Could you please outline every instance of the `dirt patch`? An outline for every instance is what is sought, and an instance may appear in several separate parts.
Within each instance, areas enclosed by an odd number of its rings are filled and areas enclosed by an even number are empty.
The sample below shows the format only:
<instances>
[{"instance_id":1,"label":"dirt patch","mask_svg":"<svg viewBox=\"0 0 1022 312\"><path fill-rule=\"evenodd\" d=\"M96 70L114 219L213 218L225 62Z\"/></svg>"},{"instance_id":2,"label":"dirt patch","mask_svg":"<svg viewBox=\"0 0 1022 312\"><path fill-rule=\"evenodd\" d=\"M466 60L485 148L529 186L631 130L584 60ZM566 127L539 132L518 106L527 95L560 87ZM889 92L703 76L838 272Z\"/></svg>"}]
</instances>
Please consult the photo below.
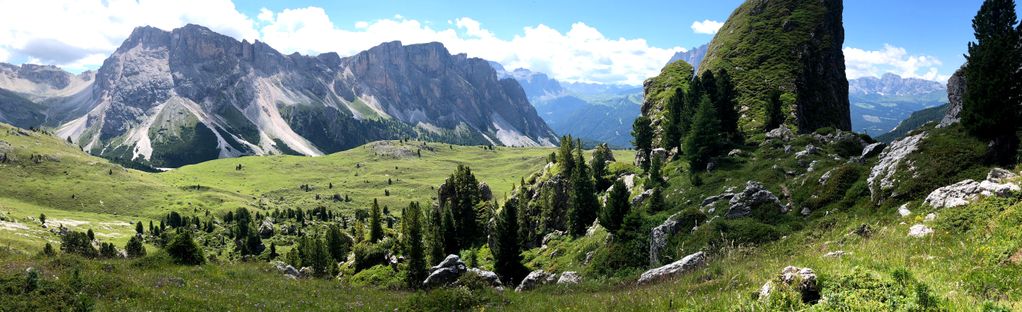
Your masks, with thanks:
<instances>
[{"instance_id":1,"label":"dirt patch","mask_svg":"<svg viewBox=\"0 0 1022 312\"><path fill-rule=\"evenodd\" d=\"M15 222L0 221L0 229L15 231L28 230L29 228L23 224Z\"/></svg>"},{"instance_id":2,"label":"dirt patch","mask_svg":"<svg viewBox=\"0 0 1022 312\"><path fill-rule=\"evenodd\" d=\"M52 220L47 220L48 225L49 224L62 225L66 227L79 227L83 225L87 225L91 223L90 222L70 219L54 219Z\"/></svg>"}]
</instances>

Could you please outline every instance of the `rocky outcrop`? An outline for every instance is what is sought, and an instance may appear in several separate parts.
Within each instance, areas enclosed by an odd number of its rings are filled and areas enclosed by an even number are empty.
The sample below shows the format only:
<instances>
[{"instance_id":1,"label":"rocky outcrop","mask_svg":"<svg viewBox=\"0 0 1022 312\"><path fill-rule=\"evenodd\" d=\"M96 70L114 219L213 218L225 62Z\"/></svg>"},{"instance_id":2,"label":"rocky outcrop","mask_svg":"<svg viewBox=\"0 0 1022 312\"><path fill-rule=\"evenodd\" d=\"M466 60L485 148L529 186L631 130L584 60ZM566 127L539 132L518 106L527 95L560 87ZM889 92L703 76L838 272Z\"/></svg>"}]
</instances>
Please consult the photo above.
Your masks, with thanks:
<instances>
[{"instance_id":1,"label":"rocky outcrop","mask_svg":"<svg viewBox=\"0 0 1022 312\"><path fill-rule=\"evenodd\" d=\"M864 160L880 154L884 149L887 145L878 141L877 143L873 143L866 146L862 151L860 158Z\"/></svg>"},{"instance_id":2,"label":"rocky outcrop","mask_svg":"<svg viewBox=\"0 0 1022 312\"><path fill-rule=\"evenodd\" d=\"M264 219L261 223L258 229L259 234L263 239L268 238L274 235L274 224L268 219Z\"/></svg>"},{"instance_id":3,"label":"rocky outcrop","mask_svg":"<svg viewBox=\"0 0 1022 312\"><path fill-rule=\"evenodd\" d=\"M706 256L704 252L698 252L693 254L685 256L682 259L667 265L646 271L647 272L642 273L638 281L640 285L646 284L688 272L705 264L706 260Z\"/></svg>"},{"instance_id":4,"label":"rocky outcrop","mask_svg":"<svg viewBox=\"0 0 1022 312\"><path fill-rule=\"evenodd\" d=\"M423 286L427 288L449 285L455 282L463 273L467 272L467 267L460 257L452 254L448 256L438 264L430 269L429 274L423 282Z\"/></svg>"},{"instance_id":5,"label":"rocky outcrop","mask_svg":"<svg viewBox=\"0 0 1022 312\"><path fill-rule=\"evenodd\" d=\"M542 270L536 270L531 272L522 280L520 284L514 291L518 292L531 290L539 286L544 285L552 284L558 282L558 274L554 273L548 273Z\"/></svg>"},{"instance_id":6,"label":"rocky outcrop","mask_svg":"<svg viewBox=\"0 0 1022 312\"><path fill-rule=\"evenodd\" d=\"M298 269L281 261L274 261L272 264L277 271L287 277L294 278L299 278L302 276Z\"/></svg>"},{"instance_id":7,"label":"rocky outcrop","mask_svg":"<svg viewBox=\"0 0 1022 312\"><path fill-rule=\"evenodd\" d=\"M466 271L473 273L480 278L488 283L491 287L503 287L503 284L499 278L499 277L495 272L483 270L478 268L470 268Z\"/></svg>"},{"instance_id":8,"label":"rocky outcrop","mask_svg":"<svg viewBox=\"0 0 1022 312\"><path fill-rule=\"evenodd\" d=\"M931 235L934 231L930 228L922 224L916 224L911 226L908 233L908 236L916 238L922 238Z\"/></svg>"},{"instance_id":9,"label":"rocky outcrop","mask_svg":"<svg viewBox=\"0 0 1022 312\"><path fill-rule=\"evenodd\" d=\"M661 224L652 229L650 235L649 260L651 266L655 266L660 265L660 259L662 250L665 248L670 237L679 231L682 227L687 226L680 223L676 220L680 213L678 213L671 216Z\"/></svg>"},{"instance_id":10,"label":"rocky outcrop","mask_svg":"<svg viewBox=\"0 0 1022 312\"><path fill-rule=\"evenodd\" d=\"M745 189L741 192L734 195L730 201L730 206L726 215L727 218L739 218L751 215L753 209L779 209L782 213L787 212L787 207L781 202L779 198L769 191L765 186L758 182L754 181L747 181Z\"/></svg>"},{"instance_id":11,"label":"rocky outcrop","mask_svg":"<svg viewBox=\"0 0 1022 312\"><path fill-rule=\"evenodd\" d=\"M927 135L924 131L917 134L903 138L894 142L880 153L879 159L876 165L872 168L869 176L867 182L873 202L879 202L888 197L898 195L896 194L891 194L896 182L895 180L897 173L901 172L910 174L915 170L912 165L905 159L914 152Z\"/></svg>"},{"instance_id":12,"label":"rocky outcrop","mask_svg":"<svg viewBox=\"0 0 1022 312\"><path fill-rule=\"evenodd\" d=\"M924 203L935 208L949 208L963 206L975 201L981 196L985 197L994 196L1007 196L1013 193L1022 190L1016 181L1017 175L1009 171L1002 169L993 169L988 175L986 180L979 182L969 179L947 186L936 189L927 196Z\"/></svg>"},{"instance_id":13,"label":"rocky outcrop","mask_svg":"<svg viewBox=\"0 0 1022 312\"><path fill-rule=\"evenodd\" d=\"M739 92L737 103L743 110L740 123L745 131L758 131L762 126L765 103L762 99L763 95L778 89L795 96L795 102L786 113L788 123L795 125L799 133L808 133L825 126L848 131L851 127L848 91L843 51L844 33L842 0L748 0L734 11L709 45L707 54L700 66L700 71L725 69L730 73Z\"/></svg>"},{"instance_id":14,"label":"rocky outcrop","mask_svg":"<svg viewBox=\"0 0 1022 312\"><path fill-rule=\"evenodd\" d=\"M821 288L817 280L817 276L813 270L809 268L802 268L791 266L783 268L781 273L775 281L769 281L762 286L759 293L760 300L765 300L770 297L776 287L775 282L786 287L793 287L800 293L802 301L807 304L816 304L820 299Z\"/></svg>"},{"instance_id":15,"label":"rocky outcrop","mask_svg":"<svg viewBox=\"0 0 1022 312\"><path fill-rule=\"evenodd\" d=\"M561 273L557 283L559 285L576 285L581 283L581 276L577 272L571 271Z\"/></svg>"},{"instance_id":16,"label":"rocky outcrop","mask_svg":"<svg viewBox=\"0 0 1022 312\"><path fill-rule=\"evenodd\" d=\"M965 92L966 85L965 74L965 67L968 65L964 65L954 73L949 79L947 84L948 100L948 106L944 116L937 127L942 128L952 125L960 121L960 114L962 109L963 99Z\"/></svg>"}]
</instances>

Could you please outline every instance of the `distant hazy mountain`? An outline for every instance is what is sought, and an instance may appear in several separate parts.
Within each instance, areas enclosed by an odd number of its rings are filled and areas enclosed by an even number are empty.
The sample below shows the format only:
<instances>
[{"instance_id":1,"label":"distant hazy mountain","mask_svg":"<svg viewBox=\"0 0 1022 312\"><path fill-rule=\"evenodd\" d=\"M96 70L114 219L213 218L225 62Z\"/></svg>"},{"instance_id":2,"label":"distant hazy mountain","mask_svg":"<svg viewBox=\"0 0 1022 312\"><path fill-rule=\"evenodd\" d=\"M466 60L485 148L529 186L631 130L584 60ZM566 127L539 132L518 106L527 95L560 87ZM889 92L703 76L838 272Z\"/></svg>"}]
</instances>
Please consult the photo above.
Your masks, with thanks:
<instances>
[{"instance_id":1,"label":"distant hazy mountain","mask_svg":"<svg viewBox=\"0 0 1022 312\"><path fill-rule=\"evenodd\" d=\"M642 88L637 86L584 83L562 83L549 77L545 74L522 69L507 71L500 64L491 62L499 76L513 78L519 82L541 118L559 135L569 134L582 139L588 143L607 143L615 147L624 148L631 146L631 123L639 115L642 98Z\"/></svg>"},{"instance_id":2,"label":"distant hazy mountain","mask_svg":"<svg viewBox=\"0 0 1022 312\"><path fill-rule=\"evenodd\" d=\"M262 42L241 42L194 24L169 31L148 27L137 28L94 74L71 75L51 66L0 66L0 120L23 126L47 126L94 154L114 159L142 161L157 166L177 166L222 157L273 154L321 155L354 147L375 140L414 137L453 143L527 146L556 144L558 138L539 117L516 80L499 78L485 60L452 54L440 43L406 45L392 41L346 58L330 52L316 56L284 55Z\"/></svg>"},{"instance_id":3,"label":"distant hazy mountain","mask_svg":"<svg viewBox=\"0 0 1022 312\"><path fill-rule=\"evenodd\" d=\"M697 75L699 72L699 66L706 54L708 48L708 44L707 44L691 49L686 52L677 52L667 63L671 63L678 60L683 60L693 66Z\"/></svg>"},{"instance_id":4,"label":"distant hazy mountain","mask_svg":"<svg viewBox=\"0 0 1022 312\"><path fill-rule=\"evenodd\" d=\"M890 132L902 122L910 117L914 112L943 105L948 102L946 86L942 83L933 81L911 78L903 78L893 74L886 74L880 78L870 77L849 80L849 97L851 105L851 109L853 130L876 136Z\"/></svg>"}]
</instances>

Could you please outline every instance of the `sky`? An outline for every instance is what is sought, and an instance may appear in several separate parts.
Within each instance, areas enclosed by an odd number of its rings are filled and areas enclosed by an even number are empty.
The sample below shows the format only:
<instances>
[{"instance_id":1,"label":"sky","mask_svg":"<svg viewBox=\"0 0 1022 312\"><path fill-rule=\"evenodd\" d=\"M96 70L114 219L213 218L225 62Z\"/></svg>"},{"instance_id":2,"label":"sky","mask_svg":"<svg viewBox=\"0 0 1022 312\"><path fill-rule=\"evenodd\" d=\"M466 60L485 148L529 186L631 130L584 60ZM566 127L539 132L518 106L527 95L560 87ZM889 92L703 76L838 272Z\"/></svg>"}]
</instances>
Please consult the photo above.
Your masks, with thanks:
<instances>
[{"instance_id":1,"label":"sky","mask_svg":"<svg viewBox=\"0 0 1022 312\"><path fill-rule=\"evenodd\" d=\"M192 22L238 39L264 41L284 53L317 54L331 51L348 56L387 41L399 40L406 44L438 41L451 51L498 62L509 68L523 68L546 73L562 81L639 85L647 77L655 76L674 53L708 43L733 10L743 2L739 0L675 0L503 1L411 1L379 0L371 1L171 0L0 0L0 57L0 62L53 64L73 72L96 69L137 26L149 25L169 30ZM983 0L844 0L846 74L850 79L894 73L906 77L945 81L964 61L967 43L973 39L971 21Z\"/></svg>"}]
</instances>

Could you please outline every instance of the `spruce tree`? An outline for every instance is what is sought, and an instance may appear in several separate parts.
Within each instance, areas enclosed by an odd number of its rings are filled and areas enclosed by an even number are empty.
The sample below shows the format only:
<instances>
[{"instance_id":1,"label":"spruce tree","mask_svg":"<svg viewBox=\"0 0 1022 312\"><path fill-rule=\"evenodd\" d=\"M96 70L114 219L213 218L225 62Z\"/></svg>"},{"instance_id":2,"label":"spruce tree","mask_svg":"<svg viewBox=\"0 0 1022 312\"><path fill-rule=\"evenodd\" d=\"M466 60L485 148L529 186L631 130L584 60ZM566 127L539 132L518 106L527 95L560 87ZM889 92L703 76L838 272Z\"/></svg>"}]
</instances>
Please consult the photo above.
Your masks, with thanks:
<instances>
[{"instance_id":1,"label":"spruce tree","mask_svg":"<svg viewBox=\"0 0 1022 312\"><path fill-rule=\"evenodd\" d=\"M719 122L716 115L716 110L708 97L704 96L700 103L699 107L694 118L692 128L687 137L684 146L686 158L689 162L691 173L703 172L712 158L716 156L722 145Z\"/></svg>"},{"instance_id":2,"label":"spruce tree","mask_svg":"<svg viewBox=\"0 0 1022 312\"><path fill-rule=\"evenodd\" d=\"M125 246L125 252L129 258L133 258L142 257L146 255L146 251L144 247L143 243L140 237L136 235L137 236L133 236Z\"/></svg>"},{"instance_id":3,"label":"spruce tree","mask_svg":"<svg viewBox=\"0 0 1022 312\"><path fill-rule=\"evenodd\" d=\"M764 126L764 131L770 131L779 127L784 124L784 116L782 110L782 101L781 96L782 94L780 90L774 90L769 95L766 108L765 107Z\"/></svg>"},{"instance_id":4,"label":"spruce tree","mask_svg":"<svg viewBox=\"0 0 1022 312\"><path fill-rule=\"evenodd\" d=\"M658 187L654 187L651 195L647 203L647 208L646 208L649 213L655 213L666 210L666 204L662 192L662 188Z\"/></svg>"},{"instance_id":5,"label":"spruce tree","mask_svg":"<svg viewBox=\"0 0 1022 312\"><path fill-rule=\"evenodd\" d=\"M427 265L423 248L422 217L421 206L413 201L405 211L403 228L405 229L404 244L404 252L408 260L408 266L405 278L408 287L414 289L420 287L427 274Z\"/></svg>"},{"instance_id":6,"label":"spruce tree","mask_svg":"<svg viewBox=\"0 0 1022 312\"><path fill-rule=\"evenodd\" d=\"M141 235L144 234L144 228L141 222L140 221L136 223L136 229L135 227L136 233L137 235Z\"/></svg>"},{"instance_id":7,"label":"spruce tree","mask_svg":"<svg viewBox=\"0 0 1022 312\"><path fill-rule=\"evenodd\" d=\"M652 142L654 134L652 127L651 120L645 116L639 116L633 123L633 128L631 133L633 137L633 143L638 153L648 155L652 149ZM645 170L649 167L648 157L645 157L646 161L640 162L640 167Z\"/></svg>"},{"instance_id":8,"label":"spruce tree","mask_svg":"<svg viewBox=\"0 0 1022 312\"><path fill-rule=\"evenodd\" d=\"M666 122L663 126L663 148L669 150L680 147L682 136L682 130L684 127L682 124L682 116L685 104L685 92L680 88L676 88L673 95L667 101L665 109L667 117Z\"/></svg>"},{"instance_id":9,"label":"spruce tree","mask_svg":"<svg viewBox=\"0 0 1022 312\"><path fill-rule=\"evenodd\" d=\"M681 119L680 121L682 141L682 147L681 151L684 152L684 141L691 129L693 121L693 116L702 98L706 94L703 89L703 82L697 74L690 83L686 92L685 102L682 108Z\"/></svg>"},{"instance_id":10,"label":"spruce tree","mask_svg":"<svg viewBox=\"0 0 1022 312\"><path fill-rule=\"evenodd\" d=\"M375 198L371 210L370 219L370 223L369 242L377 242L383 239L384 232L382 226L382 220L380 208L378 202Z\"/></svg>"},{"instance_id":11,"label":"spruce tree","mask_svg":"<svg viewBox=\"0 0 1022 312\"><path fill-rule=\"evenodd\" d=\"M175 263L187 265L196 265L203 264L205 261L202 250L195 242L192 237L191 232L187 231L181 231L166 245L166 250Z\"/></svg>"},{"instance_id":12,"label":"spruce tree","mask_svg":"<svg viewBox=\"0 0 1022 312\"><path fill-rule=\"evenodd\" d=\"M568 135L561 138L557 156L557 162L560 166L561 172L565 177L569 177L572 175L575 165L574 161L575 161L573 153L574 149L574 139L569 135Z\"/></svg>"},{"instance_id":13,"label":"spruce tree","mask_svg":"<svg viewBox=\"0 0 1022 312\"><path fill-rule=\"evenodd\" d=\"M630 209L629 193L623 181L619 180L615 180L605 205L601 211L599 219L601 225L611 233L615 233L620 227L624 217Z\"/></svg>"},{"instance_id":14,"label":"spruce tree","mask_svg":"<svg viewBox=\"0 0 1022 312\"><path fill-rule=\"evenodd\" d=\"M662 166L663 160L659 157L652 157L650 168L647 172L648 176L648 180L649 186L656 187L661 186L665 182L662 175Z\"/></svg>"},{"instance_id":15,"label":"spruce tree","mask_svg":"<svg viewBox=\"0 0 1022 312\"><path fill-rule=\"evenodd\" d=\"M269 259L271 260L275 259L280 256L279 255L276 250L276 246L275 243L271 243L270 247L270 251L268 255Z\"/></svg>"},{"instance_id":16,"label":"spruce tree","mask_svg":"<svg viewBox=\"0 0 1022 312\"><path fill-rule=\"evenodd\" d=\"M1019 140L1015 134L1019 124L1019 107L1021 98L1018 93L1017 71L1022 65L1022 56L1019 49L1019 34L1016 28L1017 18L1014 0L986 0L973 20L976 42L969 43L965 76L965 91L961 116L961 123L970 134L985 140L994 140L989 153L993 162L1006 163L1013 161Z\"/></svg>"},{"instance_id":17,"label":"spruce tree","mask_svg":"<svg viewBox=\"0 0 1022 312\"><path fill-rule=\"evenodd\" d=\"M443 217L442 208L438 206L434 206L427 217L426 223L428 229L427 242L428 260L430 264L437 263L444 259L444 248L446 245L443 226Z\"/></svg>"},{"instance_id":18,"label":"spruce tree","mask_svg":"<svg viewBox=\"0 0 1022 312\"><path fill-rule=\"evenodd\" d=\"M342 262L346 260L353 243L352 239L345 234L335 225L327 229L326 238L326 243L332 259L336 262Z\"/></svg>"},{"instance_id":19,"label":"spruce tree","mask_svg":"<svg viewBox=\"0 0 1022 312\"><path fill-rule=\"evenodd\" d=\"M607 162L613 157L609 146L605 143L604 143L597 146L593 152L593 156L590 167L591 167L595 185L597 190L604 190L611 185L607 177L608 173Z\"/></svg>"},{"instance_id":20,"label":"spruce tree","mask_svg":"<svg viewBox=\"0 0 1022 312\"><path fill-rule=\"evenodd\" d=\"M737 92L731 76L725 69L721 69L716 77L717 81L716 88L717 95L714 103L717 110L718 117L721 122L721 131L726 135L728 140L734 143L740 143L742 140L742 136L738 126L739 115L736 109L736 102Z\"/></svg>"},{"instance_id":21,"label":"spruce tree","mask_svg":"<svg viewBox=\"0 0 1022 312\"><path fill-rule=\"evenodd\" d=\"M490 249L494 257L494 266L495 272L506 285L516 285L521 279L526 271L525 267L522 264L521 247L518 237L517 208L514 203L508 203L499 212L494 223L491 232L495 236L491 243Z\"/></svg>"},{"instance_id":22,"label":"spruce tree","mask_svg":"<svg viewBox=\"0 0 1022 312\"><path fill-rule=\"evenodd\" d=\"M588 169L583 159L581 148L579 146L576 151L577 155L574 172L570 180L572 188L568 210L568 232L572 235L576 237L584 235L587 227L596 219L596 210L599 206L592 180L588 173Z\"/></svg>"}]
</instances>

